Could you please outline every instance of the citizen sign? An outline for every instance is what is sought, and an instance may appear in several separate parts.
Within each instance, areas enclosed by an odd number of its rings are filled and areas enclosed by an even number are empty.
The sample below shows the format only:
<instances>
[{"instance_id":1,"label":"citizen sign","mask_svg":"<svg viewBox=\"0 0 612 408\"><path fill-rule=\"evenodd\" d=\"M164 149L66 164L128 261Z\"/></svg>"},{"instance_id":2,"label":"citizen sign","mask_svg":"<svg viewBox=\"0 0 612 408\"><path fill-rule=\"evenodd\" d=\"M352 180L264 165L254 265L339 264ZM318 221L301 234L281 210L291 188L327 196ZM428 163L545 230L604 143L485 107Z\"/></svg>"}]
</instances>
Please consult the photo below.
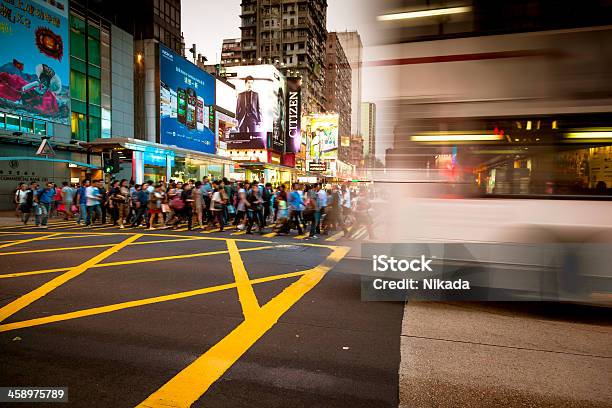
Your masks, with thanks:
<instances>
[{"instance_id":1,"label":"citizen sign","mask_svg":"<svg viewBox=\"0 0 612 408\"><path fill-rule=\"evenodd\" d=\"M292 138L299 137L300 133L299 107L299 96L300 96L298 91L293 91L289 93L289 113L288 117L289 125L289 136Z\"/></svg>"}]
</instances>

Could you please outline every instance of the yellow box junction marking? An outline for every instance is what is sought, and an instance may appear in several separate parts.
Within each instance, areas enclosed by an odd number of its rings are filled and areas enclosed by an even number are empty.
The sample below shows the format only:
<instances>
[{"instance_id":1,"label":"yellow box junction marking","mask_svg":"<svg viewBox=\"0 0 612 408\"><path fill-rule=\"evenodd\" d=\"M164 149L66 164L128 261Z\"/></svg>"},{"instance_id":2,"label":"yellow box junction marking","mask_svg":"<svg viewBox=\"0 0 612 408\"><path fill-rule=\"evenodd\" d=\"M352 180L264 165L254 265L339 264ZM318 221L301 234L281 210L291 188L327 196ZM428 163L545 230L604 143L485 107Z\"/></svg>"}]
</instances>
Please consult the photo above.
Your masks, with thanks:
<instances>
[{"instance_id":1,"label":"yellow box junction marking","mask_svg":"<svg viewBox=\"0 0 612 408\"><path fill-rule=\"evenodd\" d=\"M107 313L137 307L163 302L182 299L209 293L212 293L235 288L237 285L235 282L221 285L165 295L124 302L71 312L16 322L8 323L0 325L0 332L5 332L25 328L37 326L74 319ZM250 281L251 284L255 284L268 282L300 276L309 271L298 271L280 275L276 275L255 279Z\"/></svg>"},{"instance_id":2,"label":"yellow box junction marking","mask_svg":"<svg viewBox=\"0 0 612 408\"><path fill-rule=\"evenodd\" d=\"M189 407L208 390L211 385L216 381L262 336L277 323L278 319L286 312L300 299L320 282L327 272L348 253L349 248L337 246L322 264L308 271L304 275L259 309L256 314L250 315L247 319L221 340L137 406L138 408Z\"/></svg>"},{"instance_id":3,"label":"yellow box junction marking","mask_svg":"<svg viewBox=\"0 0 612 408\"><path fill-rule=\"evenodd\" d=\"M235 242L234 240L228 239L227 243L232 269L237 287L239 298L245 319L248 319L256 315L260 309L259 304L252 287L250 283L250 280Z\"/></svg>"},{"instance_id":4,"label":"yellow box junction marking","mask_svg":"<svg viewBox=\"0 0 612 408\"><path fill-rule=\"evenodd\" d=\"M331 249L332 253L320 265L308 270L250 280L239 252L275 248L270 241L218 238L202 238L206 240L224 240L229 250L155 258L151 258L151 262L182 257L189 257L228 253L236 282L229 284L132 301L28 320L0 325L1 332L116 311L124 309L199 295L233 288L237 289L245 320L224 338L141 403L138 407L188 407L202 395L263 335L276 324L279 318L307 293L318 284L328 271L348 253L349 248L312 244L299 245ZM130 235L128 238L87 261L74 267L6 274L24 276L28 274L68 271L0 309L0 322L49 293L56 288L90 268L110 266L132 263L141 263L147 261L142 259L101 264L102 260L130 244L145 234L107 233L93 233L101 236ZM297 276L302 277L292 284L263 306L259 306L252 285ZM236 245L236 241L265 243L269 246L239 249ZM41 240L58 234L52 234L18 242ZM166 234L147 234L155 236L186 238L182 236ZM143 242L141 244L163 242L164 240ZM189 239L203 239L199 237L189 237Z\"/></svg>"},{"instance_id":5,"label":"yellow box junction marking","mask_svg":"<svg viewBox=\"0 0 612 408\"><path fill-rule=\"evenodd\" d=\"M214 251L179 255L175 255L153 258L146 258L130 260L101 263L94 265L90 268L98 268L134 264L180 259L190 258L223 254L229 253L228 250L220 250L218 251ZM61 272L71 269L71 267L67 267L65 268L59 268L22 272L18 272L0 275L0 279L13 278L41 274ZM263 246L239 249L239 252L247 252L254 251L277 248L279 245L269 245ZM148 241L151 242L158 242L156 241Z\"/></svg>"},{"instance_id":6,"label":"yellow box junction marking","mask_svg":"<svg viewBox=\"0 0 612 408\"><path fill-rule=\"evenodd\" d=\"M43 240L60 235L62 234L60 233L56 233L52 234L38 237L21 240L14 241L10 243L7 243L0 245L0 249L20 244L25 243L36 241Z\"/></svg>"},{"instance_id":7,"label":"yellow box junction marking","mask_svg":"<svg viewBox=\"0 0 612 408\"><path fill-rule=\"evenodd\" d=\"M142 236L142 234L137 234L131 236L119 243L79 265L72 268L63 274L58 276L1 308L0 309L0 323L4 320L52 291L58 287L84 272L88 269L136 240Z\"/></svg>"}]
</instances>

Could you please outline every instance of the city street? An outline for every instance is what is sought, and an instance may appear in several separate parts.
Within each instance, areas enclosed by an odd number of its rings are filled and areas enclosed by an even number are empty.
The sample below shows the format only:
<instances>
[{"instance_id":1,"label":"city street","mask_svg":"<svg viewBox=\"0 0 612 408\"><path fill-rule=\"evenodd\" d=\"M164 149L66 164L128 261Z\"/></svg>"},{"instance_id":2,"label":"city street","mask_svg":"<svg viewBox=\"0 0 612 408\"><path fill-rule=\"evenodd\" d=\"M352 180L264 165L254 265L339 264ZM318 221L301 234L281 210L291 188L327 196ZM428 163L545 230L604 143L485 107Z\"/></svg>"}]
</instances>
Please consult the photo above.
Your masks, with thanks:
<instances>
[{"instance_id":1,"label":"city street","mask_svg":"<svg viewBox=\"0 0 612 408\"><path fill-rule=\"evenodd\" d=\"M293 406L343 407L348 406L397 406L400 332L403 304L360 302L359 277L350 275L351 261L345 259L347 247L309 243L296 238L244 240L240 236L178 232L105 232L61 227L61 223L46 231L3 228L1 248L4 268L1 283L1 331L3 375L2 384L35 384L69 387L69 398L73 406L103 407L158 406L162 403L201 406L286 406L285 399L294 400Z\"/></svg>"},{"instance_id":2,"label":"city street","mask_svg":"<svg viewBox=\"0 0 612 408\"><path fill-rule=\"evenodd\" d=\"M532 303L411 303L361 302L358 269L357 243L339 239L329 243L324 237L314 242L288 237L252 237L222 233L151 231L98 227L87 230L56 220L47 231L7 227L1 228L0 256L2 260L0 326L2 348L3 384L69 387L70 406L96 407L173 406L214 407L287 407L335 407L414 407L455 406L459 399L467 406L509 406L537 400L541 406L609 406L610 392L612 324L604 309L581 306Z\"/></svg>"}]
</instances>

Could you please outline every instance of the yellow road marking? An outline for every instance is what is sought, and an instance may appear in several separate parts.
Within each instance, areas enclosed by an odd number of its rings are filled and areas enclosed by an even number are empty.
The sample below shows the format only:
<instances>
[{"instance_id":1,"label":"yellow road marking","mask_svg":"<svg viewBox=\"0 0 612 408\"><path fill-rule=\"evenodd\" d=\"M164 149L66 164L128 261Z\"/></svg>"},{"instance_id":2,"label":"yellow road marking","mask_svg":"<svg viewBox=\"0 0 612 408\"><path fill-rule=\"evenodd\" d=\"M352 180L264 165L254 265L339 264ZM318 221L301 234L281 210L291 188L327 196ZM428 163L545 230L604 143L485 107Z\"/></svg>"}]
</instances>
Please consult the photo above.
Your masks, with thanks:
<instances>
[{"instance_id":1,"label":"yellow road marking","mask_svg":"<svg viewBox=\"0 0 612 408\"><path fill-rule=\"evenodd\" d=\"M239 297L245 319L251 318L257 314L260 309L258 301L256 297L247 272L235 242L229 238L227 241L227 247L229 252L231 265L235 280Z\"/></svg>"},{"instance_id":2,"label":"yellow road marking","mask_svg":"<svg viewBox=\"0 0 612 408\"><path fill-rule=\"evenodd\" d=\"M242 231L237 231L230 234L231 235L242 235L246 234L246 230L240 230Z\"/></svg>"},{"instance_id":3,"label":"yellow road marking","mask_svg":"<svg viewBox=\"0 0 612 408\"><path fill-rule=\"evenodd\" d=\"M20 225L4 226L0 227L0 228L5 229L24 229L26 230L37 229L41 227L37 227L33 224L23 225L23 223L20 223ZM68 224L73 223L75 222L64 221L58 222L60 221L56 222L48 222L48 226L53 226L61 224Z\"/></svg>"},{"instance_id":4,"label":"yellow road marking","mask_svg":"<svg viewBox=\"0 0 612 408\"><path fill-rule=\"evenodd\" d=\"M91 268L98 268L131 264L135 264L161 261L196 257L207 256L222 254L229 254L228 250L222 250L218 251L169 256L154 258L145 258L139 259L96 264ZM41 274L60 272L66 271L71 269L71 267L64 268L60 268L22 272L10 273L0 275L0 279L7 278L11 278ZM239 249L239 252L246 252L278 248L274 245L266 245L268 246L263 246Z\"/></svg>"},{"instance_id":5,"label":"yellow road marking","mask_svg":"<svg viewBox=\"0 0 612 408\"><path fill-rule=\"evenodd\" d=\"M243 322L225 337L137 406L143 408L170 407L189 407L208 390L211 385L216 381L262 336L275 325L279 318L307 293L318 284L328 271L345 256L349 249L345 247L337 247L322 264L310 270L297 281L286 288L279 294L262 307L258 313Z\"/></svg>"},{"instance_id":6,"label":"yellow road marking","mask_svg":"<svg viewBox=\"0 0 612 408\"><path fill-rule=\"evenodd\" d=\"M86 228L84 224L82 225L77 224L73 222L62 225L57 225L57 224L53 226L48 228L49 229L55 230L62 229L82 229Z\"/></svg>"},{"instance_id":7,"label":"yellow road marking","mask_svg":"<svg viewBox=\"0 0 612 408\"><path fill-rule=\"evenodd\" d=\"M71 312L16 322L0 325L0 332L4 332L19 329L47 324L111 312L163 302L187 298L203 294L211 293L235 288L238 285L233 281L232 283L182 292L130 301ZM280 275L276 275L255 279L249 282L255 284L269 282L303 275L308 271L298 271Z\"/></svg>"},{"instance_id":8,"label":"yellow road marking","mask_svg":"<svg viewBox=\"0 0 612 408\"><path fill-rule=\"evenodd\" d=\"M137 234L127 238L122 242L117 244L77 266L72 268L68 271L44 284L1 308L0 309L0 322L4 320L25 307L46 295L58 287L84 272L92 266L100 262L109 256L115 253L142 236L142 234Z\"/></svg>"},{"instance_id":9,"label":"yellow road marking","mask_svg":"<svg viewBox=\"0 0 612 408\"><path fill-rule=\"evenodd\" d=\"M205 240L215 240L224 241L228 239L223 237L213 237L198 235L183 235L168 233L146 233L147 236L172 237L179 238L185 238ZM96 232L88 230L86 231L74 232L66 231L61 234L84 234L104 236L127 235L131 235L135 232L126 231L122 232ZM238 242L250 242L269 243L270 241L263 240L249 239L242 239L236 238L235 241ZM45 233L40 231L34 232L24 232L19 233L21 234L38 234ZM14 232L0 231L0 234L15 234ZM174 231L180 231L179 229Z\"/></svg>"},{"instance_id":10,"label":"yellow road marking","mask_svg":"<svg viewBox=\"0 0 612 408\"><path fill-rule=\"evenodd\" d=\"M309 235L309 233L305 233L305 234L298 235L293 238L297 239L301 239L300 240L307 238Z\"/></svg>"},{"instance_id":11,"label":"yellow road marking","mask_svg":"<svg viewBox=\"0 0 612 408\"><path fill-rule=\"evenodd\" d=\"M61 234L62 233L54 233L54 234L42 236L21 240L17 240L10 243L8 243L0 245L0 248L4 248L20 244L25 243L42 240L45 240L51 237L57 236ZM5 253L0 253L0 255L7 254Z\"/></svg>"},{"instance_id":12,"label":"yellow road marking","mask_svg":"<svg viewBox=\"0 0 612 408\"><path fill-rule=\"evenodd\" d=\"M218 228L216 228L209 230L205 230L201 231L202 233L207 234L213 233L215 232L219 232L220 230L220 228L216 227Z\"/></svg>"},{"instance_id":13,"label":"yellow road marking","mask_svg":"<svg viewBox=\"0 0 612 408\"><path fill-rule=\"evenodd\" d=\"M14 255L34 253L43 253L48 252L63 251L85 249L109 247L116 245L113 243L109 244L103 244L91 245L68 247L51 248L47 248L32 250L28 250L8 252L0 252L0 256L9 255ZM182 241L190 241L195 239L185 235L184 239L157 240L149 241L136 242L129 245L143 245L159 243L170 243ZM57 233L55 235L64 234L62 233ZM43 239L43 237L38 237Z\"/></svg>"},{"instance_id":14,"label":"yellow road marking","mask_svg":"<svg viewBox=\"0 0 612 408\"><path fill-rule=\"evenodd\" d=\"M60 240L67 239L82 238L95 237L95 235L84 234L82 235L75 235L67 236L63 234L62 235L62 236L50 238L47 239L50 240Z\"/></svg>"},{"instance_id":15,"label":"yellow road marking","mask_svg":"<svg viewBox=\"0 0 612 408\"><path fill-rule=\"evenodd\" d=\"M270 233L264 234L263 237L270 238L277 236L279 234L276 232L272 232Z\"/></svg>"},{"instance_id":16,"label":"yellow road marking","mask_svg":"<svg viewBox=\"0 0 612 408\"><path fill-rule=\"evenodd\" d=\"M134 260L130 260L106 263L97 265L96 267L118 266L120 265L135 264L142 263L163 261L167 260L180 259L204 256L216 255L221 254L226 254L230 252L227 250L221 250L217 251L213 251L209 252L186 254L182 255L176 255L154 258L147 258ZM262 250L275 248L276 246L268 245L270 246L265 246L255 247L240 249L239 252L245 252Z\"/></svg>"}]
</instances>

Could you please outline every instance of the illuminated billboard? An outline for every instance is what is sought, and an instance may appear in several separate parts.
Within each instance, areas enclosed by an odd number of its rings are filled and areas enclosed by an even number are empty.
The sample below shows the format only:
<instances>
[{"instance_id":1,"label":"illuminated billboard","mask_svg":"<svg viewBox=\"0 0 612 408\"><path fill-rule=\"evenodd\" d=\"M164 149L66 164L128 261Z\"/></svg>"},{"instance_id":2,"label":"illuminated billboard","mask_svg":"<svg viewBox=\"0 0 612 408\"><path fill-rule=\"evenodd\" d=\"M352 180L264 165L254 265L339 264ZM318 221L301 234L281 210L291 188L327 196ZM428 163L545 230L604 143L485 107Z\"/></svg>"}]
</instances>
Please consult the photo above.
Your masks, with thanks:
<instances>
[{"instance_id":1,"label":"illuminated billboard","mask_svg":"<svg viewBox=\"0 0 612 408\"><path fill-rule=\"evenodd\" d=\"M304 117L304 128L307 134L307 155L308 159L316 160L323 159L333 159L338 157L338 148L339 141L338 134L339 118L338 114L316 114Z\"/></svg>"},{"instance_id":2,"label":"illuminated billboard","mask_svg":"<svg viewBox=\"0 0 612 408\"><path fill-rule=\"evenodd\" d=\"M267 147L280 152L284 152L285 140L285 105L286 81L283 75L272 65L255 65L251 66L235 66L226 68L227 80L236 87L237 95L235 102L236 119L238 120L238 127L235 132L230 132L226 141L229 149L243 148L246 140L254 140L261 141L263 134L268 134ZM238 146L235 142L241 141L243 146Z\"/></svg>"},{"instance_id":3,"label":"illuminated billboard","mask_svg":"<svg viewBox=\"0 0 612 408\"><path fill-rule=\"evenodd\" d=\"M0 86L0 110L37 119L70 125L70 68L68 12L68 0L57 0L50 2L39 0L22 0L18 1L2 1L0 5Z\"/></svg>"},{"instance_id":4,"label":"illuminated billboard","mask_svg":"<svg viewBox=\"0 0 612 408\"><path fill-rule=\"evenodd\" d=\"M301 78L295 77L287 78L287 97L286 110L287 108L286 120L287 130L286 128L285 151L288 153L299 153L301 146L301 86L302 82Z\"/></svg>"},{"instance_id":5,"label":"illuminated billboard","mask_svg":"<svg viewBox=\"0 0 612 408\"><path fill-rule=\"evenodd\" d=\"M214 113L215 95L215 81L214 77L200 69L168 48L160 44L160 143L211 154L215 153Z\"/></svg>"},{"instance_id":6,"label":"illuminated billboard","mask_svg":"<svg viewBox=\"0 0 612 408\"><path fill-rule=\"evenodd\" d=\"M237 93L235 88L224 82L218 79L215 79L215 104L219 107L232 114L236 114L236 107Z\"/></svg>"}]
</instances>

